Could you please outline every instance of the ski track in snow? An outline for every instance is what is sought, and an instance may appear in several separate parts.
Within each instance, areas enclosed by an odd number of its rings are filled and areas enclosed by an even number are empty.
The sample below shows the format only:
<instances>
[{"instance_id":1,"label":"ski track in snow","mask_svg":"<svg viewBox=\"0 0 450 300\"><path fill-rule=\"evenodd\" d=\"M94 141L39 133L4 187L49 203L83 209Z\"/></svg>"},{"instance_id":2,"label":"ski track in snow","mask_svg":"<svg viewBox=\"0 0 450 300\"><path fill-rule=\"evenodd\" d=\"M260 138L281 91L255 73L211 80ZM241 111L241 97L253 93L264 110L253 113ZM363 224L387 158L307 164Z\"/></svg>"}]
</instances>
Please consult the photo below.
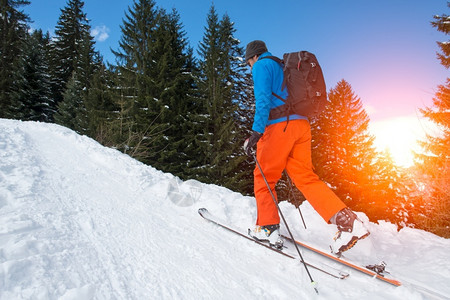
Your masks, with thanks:
<instances>
[{"instance_id":1,"label":"ski track in snow","mask_svg":"<svg viewBox=\"0 0 450 300\"><path fill-rule=\"evenodd\" d=\"M344 280L335 279L311 269L314 280L318 282L320 294L316 295L301 263L279 255L204 221L197 213L198 208L206 206L211 213L244 232L253 224L256 214L254 199L217 186L202 184L193 180L183 182L173 176L144 165L115 150L103 147L91 139L58 125L0 119L0 299L292 299L450 299L450 241L423 231L407 228L397 232L395 225L385 222L367 224L373 234L346 254L348 258L361 263L377 263L384 259L393 277L406 283L400 287L394 287L302 250L305 260L315 264L334 267L350 273L350 277ZM322 249L326 249L336 230L336 226L326 224L307 202L301 207L308 229L303 228L298 211L288 203L282 201L281 206L296 238L305 241ZM358 213L360 217L368 222L364 214Z\"/></svg>"}]
</instances>

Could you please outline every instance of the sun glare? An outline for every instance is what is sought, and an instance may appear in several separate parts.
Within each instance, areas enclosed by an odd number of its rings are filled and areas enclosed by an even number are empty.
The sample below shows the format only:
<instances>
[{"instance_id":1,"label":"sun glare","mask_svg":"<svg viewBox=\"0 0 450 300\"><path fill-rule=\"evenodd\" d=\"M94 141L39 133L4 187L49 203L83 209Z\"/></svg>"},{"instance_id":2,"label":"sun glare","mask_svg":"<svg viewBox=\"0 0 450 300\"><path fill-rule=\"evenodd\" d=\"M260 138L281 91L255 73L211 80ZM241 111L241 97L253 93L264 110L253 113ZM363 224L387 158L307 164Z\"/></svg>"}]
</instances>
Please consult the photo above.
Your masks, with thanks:
<instances>
[{"instance_id":1,"label":"sun glare","mask_svg":"<svg viewBox=\"0 0 450 300\"><path fill-rule=\"evenodd\" d=\"M389 150L390 153L395 164L399 166L408 167L413 165L413 151L418 151L419 149L417 143L418 140L423 139L424 135L424 131L417 117L399 117L373 122L370 126L370 131L375 137L375 145L379 151Z\"/></svg>"}]
</instances>

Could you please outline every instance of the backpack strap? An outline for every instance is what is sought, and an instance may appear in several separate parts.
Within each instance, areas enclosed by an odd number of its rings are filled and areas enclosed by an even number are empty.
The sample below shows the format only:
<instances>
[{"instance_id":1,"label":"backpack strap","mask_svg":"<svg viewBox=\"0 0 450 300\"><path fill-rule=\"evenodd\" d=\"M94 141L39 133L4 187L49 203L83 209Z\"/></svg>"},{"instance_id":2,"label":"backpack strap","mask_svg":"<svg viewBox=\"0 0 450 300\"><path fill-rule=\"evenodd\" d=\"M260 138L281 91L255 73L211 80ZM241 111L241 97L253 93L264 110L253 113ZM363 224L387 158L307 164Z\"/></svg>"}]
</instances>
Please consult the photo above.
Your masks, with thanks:
<instances>
[{"instance_id":1,"label":"backpack strap","mask_svg":"<svg viewBox=\"0 0 450 300\"><path fill-rule=\"evenodd\" d=\"M271 59L277 62L278 62L283 68L284 64L283 60L282 60L279 58L275 56L267 56L263 57L260 57L260 59Z\"/></svg>"},{"instance_id":2,"label":"backpack strap","mask_svg":"<svg viewBox=\"0 0 450 300\"><path fill-rule=\"evenodd\" d=\"M267 56L259 58L262 59L271 59L278 63L282 68L284 72L285 68L284 61L279 58L275 56ZM282 89L282 90L286 88L287 84L286 78L283 78ZM272 92L272 94L284 102L286 102L286 100L284 99Z\"/></svg>"}]
</instances>

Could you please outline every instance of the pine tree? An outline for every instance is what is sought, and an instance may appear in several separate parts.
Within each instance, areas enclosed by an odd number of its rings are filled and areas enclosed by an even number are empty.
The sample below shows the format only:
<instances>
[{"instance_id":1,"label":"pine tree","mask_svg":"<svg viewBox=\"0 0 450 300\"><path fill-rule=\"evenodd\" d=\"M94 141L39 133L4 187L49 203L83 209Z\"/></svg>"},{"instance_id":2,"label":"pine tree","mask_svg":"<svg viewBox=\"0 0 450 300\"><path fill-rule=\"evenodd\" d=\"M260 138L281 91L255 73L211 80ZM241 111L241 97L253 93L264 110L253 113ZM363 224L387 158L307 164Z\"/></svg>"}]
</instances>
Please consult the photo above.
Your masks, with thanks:
<instances>
[{"instance_id":1,"label":"pine tree","mask_svg":"<svg viewBox=\"0 0 450 300\"><path fill-rule=\"evenodd\" d=\"M437 28L438 31L442 32L446 35L449 35L450 31L450 16L446 14L444 14L440 16L438 15L434 16L435 21L431 23L433 27ZM445 41L447 42L437 42L438 45L441 50L441 53L437 53L437 56L439 60L440 60L442 65L448 69L450 66L450 41ZM447 5L450 9L450 2L447 2Z\"/></svg>"},{"instance_id":2,"label":"pine tree","mask_svg":"<svg viewBox=\"0 0 450 300\"><path fill-rule=\"evenodd\" d=\"M129 100L129 89L123 87L129 86L126 80L119 70L119 67L111 65L106 70L106 66L99 69L94 76L92 85L88 93L88 100L86 105L90 114L89 120L94 121L91 125L92 133L96 140L106 146L114 148L127 153L130 145L134 139L136 135L132 130L135 127L132 113L134 102Z\"/></svg>"},{"instance_id":3,"label":"pine tree","mask_svg":"<svg viewBox=\"0 0 450 300\"><path fill-rule=\"evenodd\" d=\"M113 125L119 117L118 111L120 111L120 107L117 100L115 102L115 90L117 86L115 79L114 71L107 68L105 65L101 64L99 68L94 73L90 87L84 99L85 106L87 111L87 116L88 122L87 126L89 135L104 145L109 146L114 146L115 136L118 134L114 132L115 128Z\"/></svg>"},{"instance_id":4,"label":"pine tree","mask_svg":"<svg viewBox=\"0 0 450 300\"><path fill-rule=\"evenodd\" d=\"M51 92L50 77L45 48L50 40L48 33L44 36L41 30L36 30L27 38L27 42L24 46L24 54L21 58L19 75L16 81L17 90L14 94L14 108L16 118L23 120L30 120L47 122L51 122L54 111L54 105Z\"/></svg>"},{"instance_id":5,"label":"pine tree","mask_svg":"<svg viewBox=\"0 0 450 300\"><path fill-rule=\"evenodd\" d=\"M419 211L416 217L418 226L432 232L447 238L450 236L450 163L450 78L446 78L446 83L438 86L438 89L433 99L433 106L420 110L424 117L428 119L436 125L437 132L427 134L426 140L420 142L423 150L422 153L416 154L416 166L421 173L420 184L423 190L420 201ZM445 14L441 16L434 16L435 21L430 23L439 31L443 32L448 36L450 27L449 20L449 16ZM449 56L450 52L449 41L438 44L442 51L442 54L438 54L438 58L445 68L449 68L450 64ZM450 8L450 1L448 5Z\"/></svg>"},{"instance_id":6,"label":"pine tree","mask_svg":"<svg viewBox=\"0 0 450 300\"><path fill-rule=\"evenodd\" d=\"M119 63L118 70L121 94L118 100L126 112L120 116L129 119L124 123L128 128L129 135L122 135L123 150L134 157L163 171L172 173L183 178L195 177L194 161L198 156L198 149L196 145L196 134L200 129L196 119L199 109L199 104L195 84L196 65L178 14L175 8L170 14L156 6L154 1L143 0L135 2L126 15L122 29L122 36L119 50L114 52Z\"/></svg>"},{"instance_id":7,"label":"pine tree","mask_svg":"<svg viewBox=\"0 0 450 300\"><path fill-rule=\"evenodd\" d=\"M67 86L63 95L63 99L58 105L58 112L54 116L56 123L65 126L74 130L80 134L85 133L85 127L86 121L84 118L86 111L83 99L83 87L76 72L72 72L72 77L67 84Z\"/></svg>"},{"instance_id":8,"label":"pine tree","mask_svg":"<svg viewBox=\"0 0 450 300\"><path fill-rule=\"evenodd\" d=\"M90 34L90 26L86 15L83 11L84 1L78 0L68 0L66 5L62 10L55 31L55 41L52 48L52 55L53 61L51 65L53 69L52 74L55 80L53 88L54 98L57 104L62 101L67 84L72 77L74 72L78 73L80 83L83 89L88 89L94 70L99 65L94 60L96 54L94 50L94 43L93 38Z\"/></svg>"},{"instance_id":9,"label":"pine tree","mask_svg":"<svg viewBox=\"0 0 450 300\"><path fill-rule=\"evenodd\" d=\"M364 210L369 217L374 221L381 220L385 220L403 227L408 226L410 222L408 211L411 207L411 203L406 196L411 192L407 189L409 179L406 170L394 164L391 153L387 150L377 154L377 159L374 165L375 172L371 179L372 185L365 192L366 196L365 198L367 202L364 206Z\"/></svg>"},{"instance_id":10,"label":"pine tree","mask_svg":"<svg viewBox=\"0 0 450 300\"><path fill-rule=\"evenodd\" d=\"M373 165L376 154L373 144L373 138L368 132L369 118L363 108L360 98L356 96L348 82L341 80L329 93L329 102L325 110L313 125L313 161L318 175L331 186L338 196L352 208L361 211L365 211L364 207L370 200L365 192L371 190L371 179L376 174Z\"/></svg>"},{"instance_id":11,"label":"pine tree","mask_svg":"<svg viewBox=\"0 0 450 300\"><path fill-rule=\"evenodd\" d=\"M239 43L234 37L234 26L226 14L220 22L214 6L212 6L208 15L206 31L199 48L199 54L201 58L200 67L201 76L199 84L199 88L203 96L205 113L203 141L204 164L203 168L206 181L219 184L235 189L240 187L239 180L244 174L239 168L241 163L246 159L242 155L241 145L243 137L238 130L236 123L238 118L237 109L237 101L240 97L238 87L243 80L243 67L242 63L243 49L239 48Z\"/></svg>"},{"instance_id":12,"label":"pine tree","mask_svg":"<svg viewBox=\"0 0 450 300\"><path fill-rule=\"evenodd\" d=\"M58 105L58 110L54 117L57 123L72 129L78 133L90 136L95 138L97 134L98 123L102 123L102 118L98 116L108 112L101 111L107 107L112 107L107 104L101 103L106 106L99 106L94 94L94 89L90 89L93 81L98 85L94 88L101 89L105 89L105 86L98 86L101 84L99 76L103 75L104 69L101 57L96 53L91 53L89 48L82 48L86 52L81 54L77 59L79 60L79 67L72 72L72 77L67 84L64 92L62 101ZM90 44L90 37L86 36L83 42L87 45Z\"/></svg>"},{"instance_id":13,"label":"pine tree","mask_svg":"<svg viewBox=\"0 0 450 300\"><path fill-rule=\"evenodd\" d=\"M154 148L155 140L162 136L167 127L157 123L164 109L157 92L157 84L155 80L157 73L157 61L155 53L156 33L161 17L161 13L153 0L137 0L129 7L121 26L122 34L118 51L113 51L117 59L121 93L120 100L127 109L127 114L131 118L127 123L129 135L122 136L127 139L120 142L124 145L123 151L142 161L147 162L152 155L163 150Z\"/></svg>"},{"instance_id":14,"label":"pine tree","mask_svg":"<svg viewBox=\"0 0 450 300\"><path fill-rule=\"evenodd\" d=\"M188 164L194 154L192 147L194 138L191 134L195 129L192 125L189 116L197 110L194 95L195 84L193 74L195 70L192 52L187 43L186 35L182 28L177 11L174 9L170 15L161 10L161 17L155 35L154 58L156 62L154 81L156 85L155 89L156 97L162 106L160 117L154 122L166 129L154 143L155 149L165 149L162 151L158 151L149 157L148 163L158 168L184 178L189 172Z\"/></svg>"},{"instance_id":15,"label":"pine tree","mask_svg":"<svg viewBox=\"0 0 450 300\"><path fill-rule=\"evenodd\" d=\"M0 88L0 118L11 117L15 117L12 107L16 103L13 103L13 94L19 90L15 85L16 81L20 81L20 77L22 73L20 66L20 62L23 56L23 50L25 46L27 34L29 18L20 8L25 5L29 5L31 1L21 0L2 0L0 3Z\"/></svg>"},{"instance_id":16,"label":"pine tree","mask_svg":"<svg viewBox=\"0 0 450 300\"><path fill-rule=\"evenodd\" d=\"M433 99L433 107L429 107L421 110L422 114L436 125L440 133L427 134L427 139L421 143L424 153L417 155L419 168L425 176L426 191L425 200L426 205L424 213L432 222L426 222L426 229L437 234L448 238L450 230L450 171L450 78L447 78L446 84L438 86L438 91Z\"/></svg>"},{"instance_id":17,"label":"pine tree","mask_svg":"<svg viewBox=\"0 0 450 300\"><path fill-rule=\"evenodd\" d=\"M249 183L246 179L253 174L252 169L247 167L247 156L243 155L242 145L248 133L249 127L242 128L239 123L240 110L243 97L248 95L243 95L248 89L248 83L245 77L246 64L243 60L244 54L244 49L240 46L240 42L235 36L236 30L234 24L226 13L220 22L221 30L221 43L222 47L228 55L228 58L225 58L225 66L223 70L226 74L224 83L227 87L225 97L227 107L230 117L233 121L233 127L230 136L230 156L227 158L231 176L224 185L237 191L242 192L248 189Z\"/></svg>"},{"instance_id":18,"label":"pine tree","mask_svg":"<svg viewBox=\"0 0 450 300\"><path fill-rule=\"evenodd\" d=\"M255 108L255 101L253 89L253 81L251 72L247 72L244 76L243 82L238 85L240 98L238 104L236 124L238 132L236 143L242 146L242 140L244 140L251 135L252 131L253 119ZM239 191L244 194L251 195L254 193L253 186L253 171L255 167L254 159L248 158L240 163L239 169L242 175L241 180L241 187ZM277 188L277 193L280 199L287 199L288 197L283 198L283 192L288 190L286 189ZM240 155L242 150L238 148L237 151L238 151L237 155ZM279 184L283 186L283 182Z\"/></svg>"}]
</instances>

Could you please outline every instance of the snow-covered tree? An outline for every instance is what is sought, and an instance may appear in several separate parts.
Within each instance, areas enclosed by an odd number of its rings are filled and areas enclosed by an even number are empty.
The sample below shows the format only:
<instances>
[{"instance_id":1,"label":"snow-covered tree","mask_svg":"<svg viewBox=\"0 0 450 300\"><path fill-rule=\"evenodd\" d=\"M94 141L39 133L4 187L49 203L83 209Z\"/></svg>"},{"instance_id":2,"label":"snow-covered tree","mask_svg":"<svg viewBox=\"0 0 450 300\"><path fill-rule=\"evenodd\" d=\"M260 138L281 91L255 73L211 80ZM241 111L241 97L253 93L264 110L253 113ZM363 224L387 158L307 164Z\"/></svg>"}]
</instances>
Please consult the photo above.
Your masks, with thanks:
<instances>
[{"instance_id":1,"label":"snow-covered tree","mask_svg":"<svg viewBox=\"0 0 450 300\"><path fill-rule=\"evenodd\" d=\"M325 110L313 125L313 161L318 175L329 184L339 197L351 207L357 210L363 210L368 201L366 191L370 191L373 177L375 173L374 164L376 153L373 143L374 137L368 133L369 118L363 107L361 100L354 92L350 84L344 80L340 80L334 88L330 89L328 96L329 100Z\"/></svg>"},{"instance_id":2,"label":"snow-covered tree","mask_svg":"<svg viewBox=\"0 0 450 300\"><path fill-rule=\"evenodd\" d=\"M202 41L199 46L200 66L200 74L199 88L203 99L204 115L204 129L202 137L203 166L199 169L204 171L203 177L209 182L220 184L234 189L239 188L241 183L240 178L244 175L241 165L246 158L242 156L242 142L245 137L240 132L236 122L238 117L237 111L242 92L239 88L243 81L243 67L242 62L243 50L234 36L235 32L234 25L227 14L220 20L213 4L207 17L207 24Z\"/></svg>"},{"instance_id":3,"label":"snow-covered tree","mask_svg":"<svg viewBox=\"0 0 450 300\"><path fill-rule=\"evenodd\" d=\"M86 111L83 99L83 88L81 83L78 79L78 75L73 71L72 77L67 84L67 86L63 95L63 100L58 105L58 111L54 116L56 123L63 125L76 131L79 133L84 133L86 130L85 126L87 120L83 118L86 116Z\"/></svg>"},{"instance_id":4,"label":"snow-covered tree","mask_svg":"<svg viewBox=\"0 0 450 300\"><path fill-rule=\"evenodd\" d=\"M450 16L446 14L442 14L444 15L437 15L433 17L435 21L431 22L432 26L436 28L437 28L438 31L442 32L446 35L449 35L450 31ZM437 42L438 45L441 51L441 53L437 53L437 56L439 60L440 60L442 65L448 69L450 66L450 42L448 39L447 41L441 42ZM447 5L450 9L450 2L447 2Z\"/></svg>"},{"instance_id":5,"label":"snow-covered tree","mask_svg":"<svg viewBox=\"0 0 450 300\"><path fill-rule=\"evenodd\" d=\"M84 1L78 0L68 0L65 7L63 8L55 29L55 34L52 52L52 66L53 76L55 80L54 93L55 100L58 104L62 100L67 84L72 77L74 72L78 73L80 83L84 88L88 88L95 65L95 57L94 42L93 38L90 34L90 25L86 15L83 11Z\"/></svg>"},{"instance_id":6,"label":"snow-covered tree","mask_svg":"<svg viewBox=\"0 0 450 300\"><path fill-rule=\"evenodd\" d=\"M422 219L419 225L424 228L430 231L445 237L450 237L450 78L447 78L445 84L439 85L436 93L433 99L433 105L420 110L423 116L435 124L437 129L436 132L427 134L426 140L422 141L421 145L423 149L422 153L416 155L416 164L422 174L421 183L424 187L421 202L421 210L419 216ZM450 17L444 13L442 16L434 16L435 21L431 25L447 35L450 33ZM438 54L438 58L446 69L450 67L450 41L437 43L443 52ZM450 1L448 5L450 8Z\"/></svg>"},{"instance_id":7,"label":"snow-covered tree","mask_svg":"<svg viewBox=\"0 0 450 300\"><path fill-rule=\"evenodd\" d=\"M50 42L49 34L43 35L42 30L37 30L28 36L24 45L23 54L19 64L20 68L16 75L16 79L15 83L16 89L14 93L13 109L15 118L23 120L31 120L47 122L52 122L55 109L55 105L52 97L51 88L51 80L49 72L49 67L47 59L46 47Z\"/></svg>"},{"instance_id":8,"label":"snow-covered tree","mask_svg":"<svg viewBox=\"0 0 450 300\"><path fill-rule=\"evenodd\" d=\"M14 106L13 93L18 90L15 84L22 74L20 63L24 54L23 50L25 46L27 34L29 18L21 9L22 6L29 5L31 1L21 0L2 0L0 3L0 88L0 118L9 117L15 117L15 110L11 108Z\"/></svg>"},{"instance_id":9,"label":"snow-covered tree","mask_svg":"<svg viewBox=\"0 0 450 300\"><path fill-rule=\"evenodd\" d=\"M433 107L429 107L421 110L422 114L436 125L439 131L432 134L427 134L427 139L421 143L423 150L422 154L417 155L418 160L417 163L420 169L425 176L426 188L426 193L424 196L424 210L423 214L434 222L427 222L426 229L445 237L450 237L450 138L450 78L447 78L446 83L438 87L438 91L433 99Z\"/></svg>"},{"instance_id":10,"label":"snow-covered tree","mask_svg":"<svg viewBox=\"0 0 450 300\"><path fill-rule=\"evenodd\" d=\"M169 13L157 7L154 1L148 0L134 1L133 6L129 8L122 26L122 36L119 44L120 48L114 52L117 58L119 75L121 79L121 84L119 88L122 92L122 97L129 108L128 115L132 120L130 131L134 133L127 146L127 152L142 161L160 169L174 174L184 178L192 174L189 170L193 158L198 155L194 139L192 126L194 121L192 117L198 109L199 105L195 95L195 84L194 77L195 63L176 9Z\"/></svg>"},{"instance_id":11,"label":"snow-covered tree","mask_svg":"<svg viewBox=\"0 0 450 300\"><path fill-rule=\"evenodd\" d=\"M369 217L374 221L381 220L389 221L402 227L408 226L410 222L408 211L411 207L411 202L408 196L411 192L408 188L411 184L409 174L405 169L396 165L393 161L391 153L387 150L377 154L377 158L374 165L375 171L371 178L371 187L365 191L367 201L364 206L364 210Z\"/></svg>"}]
</instances>

